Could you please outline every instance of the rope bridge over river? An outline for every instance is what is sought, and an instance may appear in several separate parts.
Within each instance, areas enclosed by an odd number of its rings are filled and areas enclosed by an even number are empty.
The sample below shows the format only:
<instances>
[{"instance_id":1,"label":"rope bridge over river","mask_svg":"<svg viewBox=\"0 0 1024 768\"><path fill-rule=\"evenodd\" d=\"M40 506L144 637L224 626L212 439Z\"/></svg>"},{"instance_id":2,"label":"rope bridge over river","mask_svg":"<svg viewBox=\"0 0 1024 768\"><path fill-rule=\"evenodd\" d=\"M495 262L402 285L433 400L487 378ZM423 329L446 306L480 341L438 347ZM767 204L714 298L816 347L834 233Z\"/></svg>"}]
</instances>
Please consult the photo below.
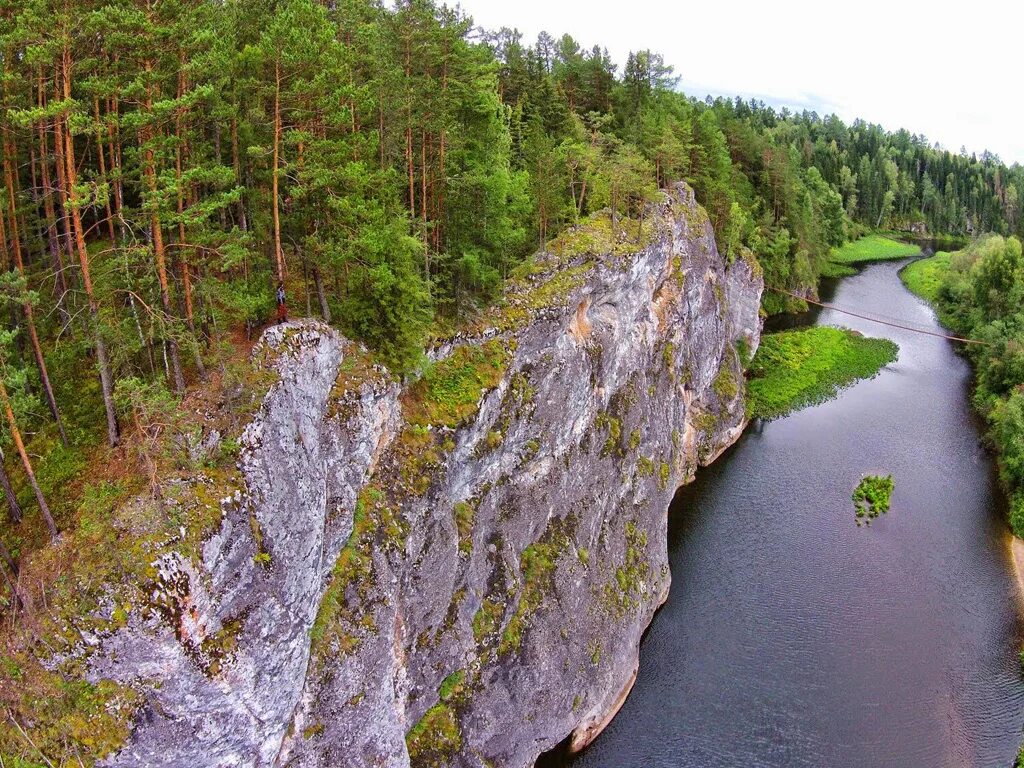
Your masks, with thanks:
<instances>
[{"instance_id":1,"label":"rope bridge over river","mask_svg":"<svg viewBox=\"0 0 1024 768\"><path fill-rule=\"evenodd\" d=\"M766 285L767 289L838 313L847 315L871 322L912 332L963 343L991 347L991 343L975 339L971 339L910 326L891 318L887 319L867 315L842 308L832 304L815 300L801 296L787 290Z\"/></svg>"}]
</instances>

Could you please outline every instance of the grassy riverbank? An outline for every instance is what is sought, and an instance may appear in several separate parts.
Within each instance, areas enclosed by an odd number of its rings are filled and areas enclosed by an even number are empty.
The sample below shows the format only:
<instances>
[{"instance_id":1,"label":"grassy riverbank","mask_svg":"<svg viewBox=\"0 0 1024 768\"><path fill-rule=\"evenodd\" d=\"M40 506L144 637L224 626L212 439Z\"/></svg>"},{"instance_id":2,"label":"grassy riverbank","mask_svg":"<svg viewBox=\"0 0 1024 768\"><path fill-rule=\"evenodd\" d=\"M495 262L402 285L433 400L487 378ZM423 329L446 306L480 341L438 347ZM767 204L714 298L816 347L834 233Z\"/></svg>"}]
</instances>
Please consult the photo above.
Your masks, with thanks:
<instances>
[{"instance_id":1,"label":"grassy riverbank","mask_svg":"<svg viewBox=\"0 0 1024 768\"><path fill-rule=\"evenodd\" d=\"M885 365L895 360L898 354L898 346L889 340L867 338L849 330L830 327L813 327L805 329L766 335L749 369L749 381L747 391L747 409L751 418L773 419L786 415L800 408L820 403L832 398L843 388L861 379L872 377Z\"/></svg>"},{"instance_id":2,"label":"grassy riverbank","mask_svg":"<svg viewBox=\"0 0 1024 768\"><path fill-rule=\"evenodd\" d=\"M829 257L830 262L846 265L874 261L894 260L904 258L918 254L922 250L919 246L900 242L880 235L868 235L855 241L849 242L838 248L833 249Z\"/></svg>"},{"instance_id":3,"label":"grassy riverbank","mask_svg":"<svg viewBox=\"0 0 1024 768\"><path fill-rule=\"evenodd\" d=\"M939 290L950 267L951 254L947 252L938 252L932 257L912 262L900 272L901 280L910 291L933 305L936 305Z\"/></svg>"}]
</instances>

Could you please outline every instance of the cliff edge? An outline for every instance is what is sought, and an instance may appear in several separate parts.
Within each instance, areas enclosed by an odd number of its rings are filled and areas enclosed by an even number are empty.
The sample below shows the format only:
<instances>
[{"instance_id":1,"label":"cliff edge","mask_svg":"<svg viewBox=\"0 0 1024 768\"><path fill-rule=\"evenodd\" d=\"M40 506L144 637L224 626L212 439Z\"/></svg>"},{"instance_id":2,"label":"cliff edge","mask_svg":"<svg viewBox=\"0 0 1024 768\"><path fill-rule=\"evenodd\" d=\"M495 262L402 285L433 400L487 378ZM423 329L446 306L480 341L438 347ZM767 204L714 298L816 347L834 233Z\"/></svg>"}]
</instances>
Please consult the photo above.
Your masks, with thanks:
<instances>
[{"instance_id":1,"label":"cliff edge","mask_svg":"<svg viewBox=\"0 0 1024 768\"><path fill-rule=\"evenodd\" d=\"M405 386L332 329L316 322L290 323L267 330L253 359L276 378L240 442L237 488L219 501L219 517L195 548L172 548L155 559L148 606L131 610L116 629L92 637L82 660L90 680L111 679L138 692L140 702L128 743L105 762L112 766L526 766L569 735L577 749L590 742L617 711L636 678L640 637L669 591L666 530L668 506L676 489L739 437L745 418L741 357L753 353L759 343L762 280L755 262L719 255L711 227L689 188L680 184L655 209L635 242L605 222L570 231L511 281L504 303L484 316L475 330L436 346L424 377Z\"/></svg>"}]
</instances>

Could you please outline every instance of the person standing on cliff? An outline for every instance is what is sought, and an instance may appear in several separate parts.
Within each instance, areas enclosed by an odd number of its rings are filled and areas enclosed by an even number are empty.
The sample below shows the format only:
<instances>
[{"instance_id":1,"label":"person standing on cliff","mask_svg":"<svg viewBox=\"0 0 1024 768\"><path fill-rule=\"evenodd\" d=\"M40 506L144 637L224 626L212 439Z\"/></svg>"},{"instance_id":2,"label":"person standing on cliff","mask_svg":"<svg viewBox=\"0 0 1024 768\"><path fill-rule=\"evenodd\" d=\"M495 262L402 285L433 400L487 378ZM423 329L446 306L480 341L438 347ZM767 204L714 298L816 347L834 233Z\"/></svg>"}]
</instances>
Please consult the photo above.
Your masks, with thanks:
<instances>
[{"instance_id":1,"label":"person standing on cliff","mask_svg":"<svg viewBox=\"0 0 1024 768\"><path fill-rule=\"evenodd\" d=\"M286 296L283 283L279 282L276 290L277 312L277 325L287 321L287 315Z\"/></svg>"}]
</instances>

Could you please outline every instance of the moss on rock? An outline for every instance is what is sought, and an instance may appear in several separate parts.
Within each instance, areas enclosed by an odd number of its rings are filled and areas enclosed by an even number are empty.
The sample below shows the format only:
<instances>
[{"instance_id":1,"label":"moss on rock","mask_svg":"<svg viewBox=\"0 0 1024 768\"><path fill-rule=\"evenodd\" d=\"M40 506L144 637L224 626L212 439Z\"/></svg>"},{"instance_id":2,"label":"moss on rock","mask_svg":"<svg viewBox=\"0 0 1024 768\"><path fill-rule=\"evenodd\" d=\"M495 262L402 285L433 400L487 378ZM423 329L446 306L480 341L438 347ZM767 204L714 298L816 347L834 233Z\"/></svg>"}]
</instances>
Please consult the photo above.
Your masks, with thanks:
<instances>
[{"instance_id":1,"label":"moss on rock","mask_svg":"<svg viewBox=\"0 0 1024 768\"><path fill-rule=\"evenodd\" d=\"M413 768L443 768L451 764L452 759L462 747L462 735L460 726L454 709L444 702L440 702L428 710L406 735L406 742L410 759L410 763Z\"/></svg>"}]
</instances>

